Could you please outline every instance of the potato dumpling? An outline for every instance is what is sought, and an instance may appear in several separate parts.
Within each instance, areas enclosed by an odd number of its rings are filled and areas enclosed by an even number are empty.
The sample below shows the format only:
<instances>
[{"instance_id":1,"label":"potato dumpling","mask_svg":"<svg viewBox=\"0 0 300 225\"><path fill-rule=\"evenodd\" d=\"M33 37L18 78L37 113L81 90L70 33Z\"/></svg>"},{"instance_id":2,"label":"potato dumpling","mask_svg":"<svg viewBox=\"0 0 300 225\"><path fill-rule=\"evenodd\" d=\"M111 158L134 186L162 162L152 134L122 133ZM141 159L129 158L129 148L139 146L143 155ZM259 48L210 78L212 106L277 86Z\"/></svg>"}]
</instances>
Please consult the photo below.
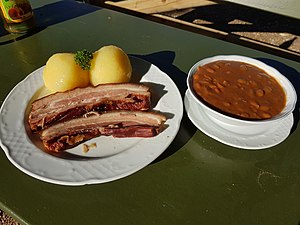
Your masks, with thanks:
<instances>
[{"instance_id":1,"label":"potato dumpling","mask_svg":"<svg viewBox=\"0 0 300 225\"><path fill-rule=\"evenodd\" d=\"M89 72L81 69L81 67L75 63L74 54L70 53L56 53L49 58L46 64L43 74L44 83L47 89L48 89L52 92L61 92L73 89L77 87L86 87L89 83Z\"/></svg>"},{"instance_id":2,"label":"potato dumpling","mask_svg":"<svg viewBox=\"0 0 300 225\"><path fill-rule=\"evenodd\" d=\"M127 82L131 79L132 67L130 61L127 55L121 48L111 45L109 46L105 46L101 48L93 54L93 58L91 62L90 76L90 80L91 84L95 86L99 84L110 83L122 83Z\"/></svg>"}]
</instances>

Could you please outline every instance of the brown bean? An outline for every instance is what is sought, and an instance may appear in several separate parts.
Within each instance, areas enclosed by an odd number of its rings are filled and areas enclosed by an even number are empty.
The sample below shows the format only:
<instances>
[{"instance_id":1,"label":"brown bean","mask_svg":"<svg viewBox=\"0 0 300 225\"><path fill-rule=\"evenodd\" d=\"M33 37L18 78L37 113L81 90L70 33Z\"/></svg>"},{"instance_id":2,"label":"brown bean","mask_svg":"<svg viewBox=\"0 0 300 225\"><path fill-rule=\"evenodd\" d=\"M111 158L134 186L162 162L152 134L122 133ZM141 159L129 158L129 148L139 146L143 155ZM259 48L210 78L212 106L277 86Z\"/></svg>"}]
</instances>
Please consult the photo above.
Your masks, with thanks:
<instances>
[{"instance_id":1,"label":"brown bean","mask_svg":"<svg viewBox=\"0 0 300 225\"><path fill-rule=\"evenodd\" d=\"M266 111L270 110L270 107L265 105L263 105L258 108L262 111Z\"/></svg>"},{"instance_id":2,"label":"brown bean","mask_svg":"<svg viewBox=\"0 0 300 225\"><path fill-rule=\"evenodd\" d=\"M208 67L206 70L210 73L215 73L215 70L211 69L213 68Z\"/></svg>"},{"instance_id":3,"label":"brown bean","mask_svg":"<svg viewBox=\"0 0 300 225\"><path fill-rule=\"evenodd\" d=\"M200 80L199 83L203 85L207 85L211 84L209 80L203 79L204 80Z\"/></svg>"},{"instance_id":4,"label":"brown bean","mask_svg":"<svg viewBox=\"0 0 300 225\"><path fill-rule=\"evenodd\" d=\"M207 81L211 83L212 83L212 79L207 78L203 78L203 80Z\"/></svg>"},{"instance_id":5,"label":"brown bean","mask_svg":"<svg viewBox=\"0 0 300 225\"><path fill-rule=\"evenodd\" d=\"M223 105L227 107L230 107L231 105L231 103L229 102L223 102Z\"/></svg>"},{"instance_id":6,"label":"brown bean","mask_svg":"<svg viewBox=\"0 0 300 225\"><path fill-rule=\"evenodd\" d=\"M208 86L204 86L202 90L205 90L206 93L213 93L214 92L213 89L209 88Z\"/></svg>"},{"instance_id":7,"label":"brown bean","mask_svg":"<svg viewBox=\"0 0 300 225\"><path fill-rule=\"evenodd\" d=\"M213 79L212 82L213 84L217 85L218 81L217 79Z\"/></svg>"},{"instance_id":8,"label":"brown bean","mask_svg":"<svg viewBox=\"0 0 300 225\"><path fill-rule=\"evenodd\" d=\"M252 111L254 115L255 113L256 115L257 110L258 111L255 107L251 106L250 107Z\"/></svg>"},{"instance_id":9,"label":"brown bean","mask_svg":"<svg viewBox=\"0 0 300 225\"><path fill-rule=\"evenodd\" d=\"M219 89L223 89L224 87L222 84L218 83L216 83L216 84Z\"/></svg>"},{"instance_id":10,"label":"brown bean","mask_svg":"<svg viewBox=\"0 0 300 225\"><path fill-rule=\"evenodd\" d=\"M260 80L262 80L262 75L258 74L255 76Z\"/></svg>"},{"instance_id":11,"label":"brown bean","mask_svg":"<svg viewBox=\"0 0 300 225\"><path fill-rule=\"evenodd\" d=\"M238 83L242 84L246 84L246 80L240 78L240 79L237 80Z\"/></svg>"},{"instance_id":12,"label":"brown bean","mask_svg":"<svg viewBox=\"0 0 300 225\"><path fill-rule=\"evenodd\" d=\"M268 93L272 92L272 88L269 86L267 86L262 89L266 92L264 93Z\"/></svg>"},{"instance_id":13,"label":"brown bean","mask_svg":"<svg viewBox=\"0 0 300 225\"><path fill-rule=\"evenodd\" d=\"M249 102L251 106L252 106L256 109L258 109L260 107L259 103L256 102L252 100Z\"/></svg>"},{"instance_id":14,"label":"brown bean","mask_svg":"<svg viewBox=\"0 0 300 225\"><path fill-rule=\"evenodd\" d=\"M221 93L220 89L216 88L214 90L217 94Z\"/></svg>"},{"instance_id":15,"label":"brown bean","mask_svg":"<svg viewBox=\"0 0 300 225\"><path fill-rule=\"evenodd\" d=\"M216 64L215 64L212 66L216 69L220 69L220 66Z\"/></svg>"},{"instance_id":16,"label":"brown bean","mask_svg":"<svg viewBox=\"0 0 300 225\"><path fill-rule=\"evenodd\" d=\"M216 85L210 84L209 87L210 88L216 92L216 93L220 93L221 91L220 90Z\"/></svg>"},{"instance_id":17,"label":"brown bean","mask_svg":"<svg viewBox=\"0 0 300 225\"><path fill-rule=\"evenodd\" d=\"M246 65L242 64L241 66L240 64L240 69L244 71L247 71L248 69Z\"/></svg>"},{"instance_id":18,"label":"brown bean","mask_svg":"<svg viewBox=\"0 0 300 225\"><path fill-rule=\"evenodd\" d=\"M271 118L271 114L263 112L261 115L262 118L265 119Z\"/></svg>"},{"instance_id":19,"label":"brown bean","mask_svg":"<svg viewBox=\"0 0 300 225\"><path fill-rule=\"evenodd\" d=\"M225 81L222 81L222 84L226 87L230 85L230 84L227 80L223 80Z\"/></svg>"},{"instance_id":20,"label":"brown bean","mask_svg":"<svg viewBox=\"0 0 300 225\"><path fill-rule=\"evenodd\" d=\"M208 84L209 88L213 89L217 88L217 86L213 84L209 84L209 86Z\"/></svg>"},{"instance_id":21,"label":"brown bean","mask_svg":"<svg viewBox=\"0 0 300 225\"><path fill-rule=\"evenodd\" d=\"M251 87L256 87L257 85L258 84L254 81L250 80L249 83Z\"/></svg>"},{"instance_id":22,"label":"brown bean","mask_svg":"<svg viewBox=\"0 0 300 225\"><path fill-rule=\"evenodd\" d=\"M198 72L202 73L204 70L204 68L200 66L197 67L197 72Z\"/></svg>"},{"instance_id":23,"label":"brown bean","mask_svg":"<svg viewBox=\"0 0 300 225\"><path fill-rule=\"evenodd\" d=\"M212 77L206 74L203 75L206 79L211 80L212 80Z\"/></svg>"},{"instance_id":24,"label":"brown bean","mask_svg":"<svg viewBox=\"0 0 300 225\"><path fill-rule=\"evenodd\" d=\"M240 116L245 118L249 118L250 116L250 114L246 112L242 112L241 114L240 112Z\"/></svg>"},{"instance_id":25,"label":"brown bean","mask_svg":"<svg viewBox=\"0 0 300 225\"><path fill-rule=\"evenodd\" d=\"M200 75L196 74L194 77L195 82L196 81L199 81L201 79Z\"/></svg>"},{"instance_id":26,"label":"brown bean","mask_svg":"<svg viewBox=\"0 0 300 225\"><path fill-rule=\"evenodd\" d=\"M264 92L262 89L257 89L256 91L256 95L260 97L264 96L265 93Z\"/></svg>"},{"instance_id":27,"label":"brown bean","mask_svg":"<svg viewBox=\"0 0 300 225\"><path fill-rule=\"evenodd\" d=\"M260 78L266 77L270 77L265 73L260 73L258 74L262 77Z\"/></svg>"},{"instance_id":28,"label":"brown bean","mask_svg":"<svg viewBox=\"0 0 300 225\"><path fill-rule=\"evenodd\" d=\"M201 84L199 83L194 83L193 87L194 85L194 89L198 90L201 89Z\"/></svg>"},{"instance_id":29,"label":"brown bean","mask_svg":"<svg viewBox=\"0 0 300 225\"><path fill-rule=\"evenodd\" d=\"M244 103L245 103L249 102L245 99L241 98L240 101Z\"/></svg>"}]
</instances>

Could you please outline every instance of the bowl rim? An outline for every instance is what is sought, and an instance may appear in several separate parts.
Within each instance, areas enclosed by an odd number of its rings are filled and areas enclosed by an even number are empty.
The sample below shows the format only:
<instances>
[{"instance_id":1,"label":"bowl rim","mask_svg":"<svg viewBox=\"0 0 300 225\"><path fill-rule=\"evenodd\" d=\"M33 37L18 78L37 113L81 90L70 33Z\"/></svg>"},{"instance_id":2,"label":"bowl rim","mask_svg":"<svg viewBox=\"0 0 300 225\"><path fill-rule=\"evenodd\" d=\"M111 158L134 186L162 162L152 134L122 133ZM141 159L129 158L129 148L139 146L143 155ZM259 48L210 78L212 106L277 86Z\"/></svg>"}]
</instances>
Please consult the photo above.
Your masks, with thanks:
<instances>
[{"instance_id":1,"label":"bowl rim","mask_svg":"<svg viewBox=\"0 0 300 225\"><path fill-rule=\"evenodd\" d=\"M287 117L291 113L294 111L296 105L297 99L297 95L294 87L292 83L282 74L276 69L257 59L246 56L238 55L217 55L210 57L204 58L198 61L189 69L187 78L186 80L188 89L190 92L194 100L200 104L205 110L225 119L240 123L248 124L252 125L259 124L263 124L277 121ZM284 109L280 113L275 116L268 119L260 120L253 120L241 119L230 116L222 113L210 107L199 99L196 94L192 87L192 77L196 70L199 65L204 65L211 62L217 61L222 60L234 61L245 62L252 65L264 70L269 75L273 77L282 87L285 93L287 100Z\"/></svg>"}]
</instances>

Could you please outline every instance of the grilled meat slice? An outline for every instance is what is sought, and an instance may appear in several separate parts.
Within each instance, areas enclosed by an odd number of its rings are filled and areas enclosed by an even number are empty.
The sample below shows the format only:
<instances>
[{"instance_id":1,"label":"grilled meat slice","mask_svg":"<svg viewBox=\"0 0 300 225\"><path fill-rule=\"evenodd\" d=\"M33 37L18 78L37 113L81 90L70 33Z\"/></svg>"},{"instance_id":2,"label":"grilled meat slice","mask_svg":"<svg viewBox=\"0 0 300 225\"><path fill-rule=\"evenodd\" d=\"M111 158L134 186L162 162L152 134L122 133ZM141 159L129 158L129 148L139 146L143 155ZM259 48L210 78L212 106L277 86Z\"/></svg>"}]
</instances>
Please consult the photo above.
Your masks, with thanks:
<instances>
[{"instance_id":1,"label":"grilled meat slice","mask_svg":"<svg viewBox=\"0 0 300 225\"><path fill-rule=\"evenodd\" d=\"M56 122L65 120L81 116L86 113L92 111L124 110L148 110L150 107L150 95L151 95L149 87L141 84L125 83L120 84L105 84L94 87L90 86L85 88L78 88L64 92L60 92L44 97L33 102L28 121L32 131L36 131L41 130L50 125Z\"/></svg>"},{"instance_id":2,"label":"grilled meat slice","mask_svg":"<svg viewBox=\"0 0 300 225\"><path fill-rule=\"evenodd\" d=\"M163 130L166 119L164 115L158 113L141 111L135 111L115 110L113 111L109 111L101 114L95 113L89 113L84 117L72 119L64 122L58 123L45 129L40 133L40 137L46 149L49 151L59 152L77 145L92 138L103 135L121 138L128 137L151 137L156 136L159 132Z\"/></svg>"}]
</instances>

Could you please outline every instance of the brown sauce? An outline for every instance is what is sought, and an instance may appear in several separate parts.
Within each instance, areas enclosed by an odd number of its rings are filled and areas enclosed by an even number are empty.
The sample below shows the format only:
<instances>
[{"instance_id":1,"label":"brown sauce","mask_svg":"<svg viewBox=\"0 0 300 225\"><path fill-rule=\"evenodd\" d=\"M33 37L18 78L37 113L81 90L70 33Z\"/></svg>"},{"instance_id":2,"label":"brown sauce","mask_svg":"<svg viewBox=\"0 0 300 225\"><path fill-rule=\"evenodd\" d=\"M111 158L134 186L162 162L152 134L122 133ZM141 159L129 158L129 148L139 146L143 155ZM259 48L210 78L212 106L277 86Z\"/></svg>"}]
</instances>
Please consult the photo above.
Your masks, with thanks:
<instances>
[{"instance_id":1,"label":"brown sauce","mask_svg":"<svg viewBox=\"0 0 300 225\"><path fill-rule=\"evenodd\" d=\"M199 96L203 100L211 106L224 113L238 118L256 120L268 119L277 115L282 111L286 103L286 99L284 91L280 84L263 70L255 66L242 62L221 60L206 64L203 66L199 66L196 72L193 76L193 89Z\"/></svg>"}]
</instances>

